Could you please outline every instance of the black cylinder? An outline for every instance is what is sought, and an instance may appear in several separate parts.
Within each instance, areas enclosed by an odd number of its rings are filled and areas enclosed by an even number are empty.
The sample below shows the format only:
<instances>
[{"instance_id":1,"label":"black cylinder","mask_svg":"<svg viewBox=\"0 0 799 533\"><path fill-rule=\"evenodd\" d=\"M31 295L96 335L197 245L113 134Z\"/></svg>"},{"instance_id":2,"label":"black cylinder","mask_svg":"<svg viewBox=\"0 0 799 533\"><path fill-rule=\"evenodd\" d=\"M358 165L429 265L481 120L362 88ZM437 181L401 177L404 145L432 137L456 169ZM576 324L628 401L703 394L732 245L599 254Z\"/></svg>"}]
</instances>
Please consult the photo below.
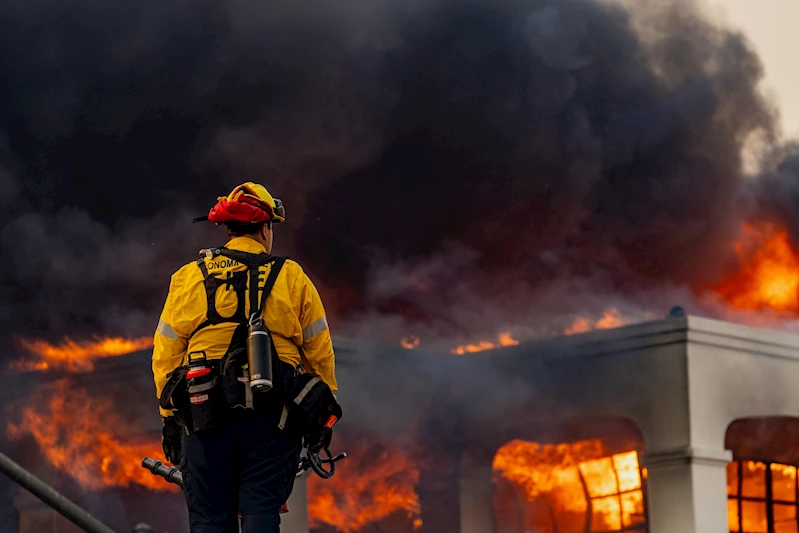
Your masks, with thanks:
<instances>
[{"instance_id":1,"label":"black cylinder","mask_svg":"<svg viewBox=\"0 0 799 533\"><path fill-rule=\"evenodd\" d=\"M56 511L87 533L115 533L114 531L41 480L0 452L0 471L30 492Z\"/></svg>"},{"instance_id":2,"label":"black cylinder","mask_svg":"<svg viewBox=\"0 0 799 533\"><path fill-rule=\"evenodd\" d=\"M183 478L182 474L178 468L164 465L161 461L155 460L145 457L142 462L142 466L154 474L164 478L168 482L176 484L183 490Z\"/></svg>"},{"instance_id":3,"label":"black cylinder","mask_svg":"<svg viewBox=\"0 0 799 533\"><path fill-rule=\"evenodd\" d=\"M247 349L248 359L249 386L253 392L265 392L273 389L273 369L272 365L273 349L271 338L263 322L259 321L250 325L248 329Z\"/></svg>"}]
</instances>

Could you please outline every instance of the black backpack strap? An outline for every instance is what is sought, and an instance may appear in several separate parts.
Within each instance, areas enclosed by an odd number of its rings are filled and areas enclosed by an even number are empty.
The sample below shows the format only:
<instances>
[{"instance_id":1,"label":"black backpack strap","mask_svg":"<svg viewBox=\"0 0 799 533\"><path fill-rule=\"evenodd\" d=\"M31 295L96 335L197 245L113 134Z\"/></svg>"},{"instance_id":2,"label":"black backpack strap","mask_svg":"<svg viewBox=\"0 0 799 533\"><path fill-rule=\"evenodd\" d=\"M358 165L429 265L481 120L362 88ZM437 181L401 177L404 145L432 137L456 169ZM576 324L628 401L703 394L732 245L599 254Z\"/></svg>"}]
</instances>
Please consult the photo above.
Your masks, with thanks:
<instances>
[{"instance_id":1,"label":"black backpack strap","mask_svg":"<svg viewBox=\"0 0 799 533\"><path fill-rule=\"evenodd\" d=\"M252 316L257 308L258 298L258 282L259 270L257 264L253 265L248 265L249 285L249 303L250 315Z\"/></svg>"},{"instance_id":2,"label":"black backpack strap","mask_svg":"<svg viewBox=\"0 0 799 533\"><path fill-rule=\"evenodd\" d=\"M196 263L199 268L201 271L204 280L208 279L209 274L203 258L199 258Z\"/></svg>"},{"instance_id":3,"label":"black backpack strap","mask_svg":"<svg viewBox=\"0 0 799 533\"><path fill-rule=\"evenodd\" d=\"M275 258L265 253L254 254L237 250L231 250L223 247L215 250L213 253L227 257L247 266L249 273L249 285L250 289L249 300L250 315L256 312L255 310L260 309L258 305L258 289L259 267L274 260Z\"/></svg>"},{"instance_id":4,"label":"black backpack strap","mask_svg":"<svg viewBox=\"0 0 799 533\"><path fill-rule=\"evenodd\" d=\"M216 255L220 255L227 257L245 265L249 268L257 267L257 265L261 263L263 257L272 257L263 252L256 254L237 250L233 250L222 247L224 248L219 248L214 251Z\"/></svg>"},{"instance_id":5,"label":"black backpack strap","mask_svg":"<svg viewBox=\"0 0 799 533\"><path fill-rule=\"evenodd\" d=\"M265 308L266 301L273 288L277 278L288 257L284 256L280 256L276 257L273 257L273 262L268 276L265 282L261 299L260 306L258 307L260 316L262 315Z\"/></svg>"},{"instance_id":6,"label":"black backpack strap","mask_svg":"<svg viewBox=\"0 0 799 533\"><path fill-rule=\"evenodd\" d=\"M205 260L220 256L226 257L246 266L248 271L249 299L249 308L252 314L257 313L262 316L266 301L287 258L286 256L273 256L264 252L256 254L237 250L231 250L223 247L200 251L205 256L198 259L196 263L202 274L208 298L208 318L193 331L190 338L198 331L210 325L223 322L240 322L248 323L250 317L244 316L243 301L239 299L239 308L234 316L224 319L216 313L214 305L214 296L218 287L224 285L238 287L236 276L225 280L210 276ZM259 305L258 296L260 271L259 266L273 263L264 285L262 298Z\"/></svg>"}]
</instances>

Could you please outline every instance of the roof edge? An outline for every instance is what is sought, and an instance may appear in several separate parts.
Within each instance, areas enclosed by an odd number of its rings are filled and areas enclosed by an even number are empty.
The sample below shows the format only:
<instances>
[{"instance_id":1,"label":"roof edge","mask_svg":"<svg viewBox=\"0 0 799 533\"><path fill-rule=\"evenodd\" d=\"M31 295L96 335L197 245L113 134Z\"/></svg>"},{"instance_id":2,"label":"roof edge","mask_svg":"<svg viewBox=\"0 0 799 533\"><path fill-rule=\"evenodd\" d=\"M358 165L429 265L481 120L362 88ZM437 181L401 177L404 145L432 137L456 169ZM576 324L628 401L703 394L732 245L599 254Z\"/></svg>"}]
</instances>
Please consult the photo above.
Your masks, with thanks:
<instances>
[{"instance_id":1,"label":"roof edge","mask_svg":"<svg viewBox=\"0 0 799 533\"><path fill-rule=\"evenodd\" d=\"M799 359L799 335L784 331L763 329L694 315L687 315L625 325L617 328L598 330L566 336L556 336L524 342L517 345L471 355L479 357L489 354L493 356L535 355L579 358L621 352L641 350L657 346L682 343L686 345L692 343L712 345L734 350Z\"/></svg>"}]
</instances>

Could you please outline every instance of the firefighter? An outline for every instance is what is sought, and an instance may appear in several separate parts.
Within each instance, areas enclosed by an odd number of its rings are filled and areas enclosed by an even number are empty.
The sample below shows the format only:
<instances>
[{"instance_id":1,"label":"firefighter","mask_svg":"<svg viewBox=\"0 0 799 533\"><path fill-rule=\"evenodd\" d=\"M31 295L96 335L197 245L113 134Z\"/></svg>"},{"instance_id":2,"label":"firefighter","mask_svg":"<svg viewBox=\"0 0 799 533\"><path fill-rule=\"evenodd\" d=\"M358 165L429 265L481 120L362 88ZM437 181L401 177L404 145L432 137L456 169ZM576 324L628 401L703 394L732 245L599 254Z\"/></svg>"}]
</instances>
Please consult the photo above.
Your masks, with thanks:
<instances>
[{"instance_id":1,"label":"firefighter","mask_svg":"<svg viewBox=\"0 0 799 533\"><path fill-rule=\"evenodd\" d=\"M203 220L226 226L229 240L223 248L205 251L199 260L186 264L172 275L169 291L154 337L152 368L163 421L163 450L167 460L178 465L183 473L191 533L230 533L238 531L238 512L243 533L279 533L279 510L291 494L302 445L302 435L313 451L328 447L332 432L312 433L325 442L308 442L309 432L292 426L284 390L289 390L300 372L314 376L333 393L337 390L332 342L323 305L314 284L296 262L271 255L274 224L285 222L285 207L260 184L248 182L236 187L227 197L221 197ZM248 323L261 318L270 335L275 356L273 388L264 394L248 386ZM204 376L199 394L188 393L193 375Z\"/></svg>"}]
</instances>

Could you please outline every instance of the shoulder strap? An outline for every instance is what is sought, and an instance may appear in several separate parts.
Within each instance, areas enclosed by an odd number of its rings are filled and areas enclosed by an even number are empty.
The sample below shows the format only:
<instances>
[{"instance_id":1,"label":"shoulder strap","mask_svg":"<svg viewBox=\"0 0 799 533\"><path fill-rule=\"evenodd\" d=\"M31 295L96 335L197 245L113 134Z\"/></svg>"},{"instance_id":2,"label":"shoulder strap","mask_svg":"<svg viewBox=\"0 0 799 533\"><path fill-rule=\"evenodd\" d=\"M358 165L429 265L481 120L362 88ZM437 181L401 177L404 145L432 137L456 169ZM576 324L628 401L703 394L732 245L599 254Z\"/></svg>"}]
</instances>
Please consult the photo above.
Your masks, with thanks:
<instances>
[{"instance_id":1,"label":"shoulder strap","mask_svg":"<svg viewBox=\"0 0 799 533\"><path fill-rule=\"evenodd\" d=\"M279 257L272 256L273 262L268 276L265 282L258 313L262 315L265 308L266 301L273 288L277 278L288 257L284 256L277 256Z\"/></svg>"},{"instance_id":2,"label":"shoulder strap","mask_svg":"<svg viewBox=\"0 0 799 533\"><path fill-rule=\"evenodd\" d=\"M259 268L261 264L266 264L275 258L266 254L266 257L259 257L257 262L253 265L249 267L249 271L250 303L249 307L250 311L250 317L256 314L256 310L260 309L258 305L258 288ZM260 317L261 310L257 313Z\"/></svg>"},{"instance_id":3,"label":"shoulder strap","mask_svg":"<svg viewBox=\"0 0 799 533\"><path fill-rule=\"evenodd\" d=\"M256 254L238 250L232 250L225 247L219 247L201 251L201 254L210 259L219 256L227 257L240 263L246 266L249 272L250 300L250 310L258 309L258 299L257 295L258 287L258 266L268 263L272 256L265 253L260 253ZM203 258L200 258L197 263L202 272L204 279L207 279L209 275Z\"/></svg>"},{"instance_id":4,"label":"shoulder strap","mask_svg":"<svg viewBox=\"0 0 799 533\"><path fill-rule=\"evenodd\" d=\"M203 257L201 257L200 261L202 261L204 257L210 260L218 256L223 256L234 260L248 267L256 266L260 264L264 264L264 258L268 260L271 256L264 252L256 253L252 253L239 250L234 250L223 247L216 248L213 248L201 250L200 253Z\"/></svg>"},{"instance_id":5,"label":"shoulder strap","mask_svg":"<svg viewBox=\"0 0 799 533\"><path fill-rule=\"evenodd\" d=\"M203 258L199 258L196 263L199 268L201 271L204 280L208 278L209 274Z\"/></svg>"},{"instance_id":6,"label":"shoulder strap","mask_svg":"<svg viewBox=\"0 0 799 533\"><path fill-rule=\"evenodd\" d=\"M256 254L237 250L232 250L222 247L200 251L204 256L210 258L222 255L245 265L249 271L249 283L250 289L249 299L251 314L258 308L258 314L262 315L265 308L266 301L288 256L273 256L264 252ZM258 297L258 288L259 266L273 263L264 285L261 301L259 306ZM204 259L200 258L197 262L204 279L208 280L209 274Z\"/></svg>"}]
</instances>

